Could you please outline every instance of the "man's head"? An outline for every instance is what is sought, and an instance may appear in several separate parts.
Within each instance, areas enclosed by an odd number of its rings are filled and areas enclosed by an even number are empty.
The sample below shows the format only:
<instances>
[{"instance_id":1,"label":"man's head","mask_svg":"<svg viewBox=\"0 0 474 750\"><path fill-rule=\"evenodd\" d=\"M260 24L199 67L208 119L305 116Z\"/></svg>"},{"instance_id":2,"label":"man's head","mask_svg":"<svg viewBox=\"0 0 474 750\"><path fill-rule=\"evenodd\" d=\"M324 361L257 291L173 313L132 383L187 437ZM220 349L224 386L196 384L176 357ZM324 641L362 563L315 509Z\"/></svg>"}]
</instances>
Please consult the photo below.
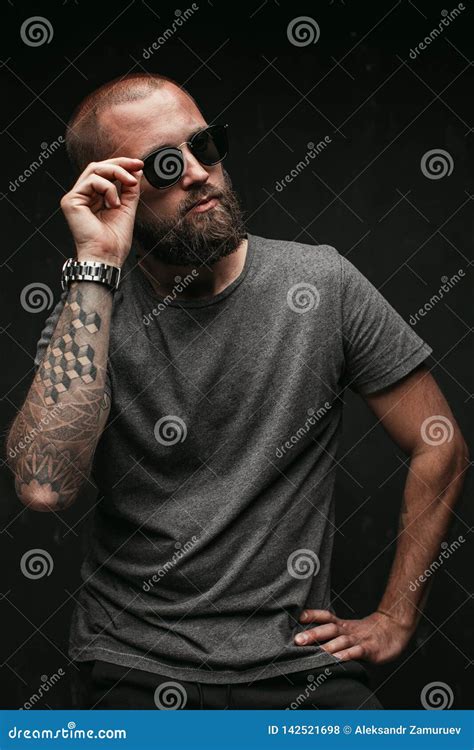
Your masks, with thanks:
<instances>
[{"instance_id":1,"label":"man's head","mask_svg":"<svg viewBox=\"0 0 474 750\"><path fill-rule=\"evenodd\" d=\"M196 130L207 127L207 123L192 97L169 78L155 74L132 74L105 84L88 96L75 111L69 123L66 136L68 155L79 173L91 162L119 156L137 157L142 159L162 146L181 146L184 159L184 170L178 182L167 189L157 190L142 176L142 191L135 223L135 237L144 253L150 253L163 262L175 265L211 265L221 258L235 251L245 232L241 210L229 177L220 163L213 166L205 166L195 158L185 143ZM214 206L205 211L191 210L197 201L214 195L218 199Z\"/></svg>"}]
</instances>

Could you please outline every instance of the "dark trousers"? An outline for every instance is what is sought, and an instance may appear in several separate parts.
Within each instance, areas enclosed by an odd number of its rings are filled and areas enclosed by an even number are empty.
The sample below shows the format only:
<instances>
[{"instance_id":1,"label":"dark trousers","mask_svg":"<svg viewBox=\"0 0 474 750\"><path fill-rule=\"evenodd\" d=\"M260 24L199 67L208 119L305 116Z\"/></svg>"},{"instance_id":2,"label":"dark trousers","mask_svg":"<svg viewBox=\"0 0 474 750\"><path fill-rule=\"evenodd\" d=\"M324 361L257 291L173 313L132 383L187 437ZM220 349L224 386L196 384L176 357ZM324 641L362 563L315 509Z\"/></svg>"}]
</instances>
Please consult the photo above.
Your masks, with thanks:
<instances>
[{"instance_id":1,"label":"dark trousers","mask_svg":"<svg viewBox=\"0 0 474 750\"><path fill-rule=\"evenodd\" d=\"M351 661L244 683L216 684L185 681L100 661L77 663L72 687L74 707L81 709L157 709L165 710L187 709L308 709L379 709L383 708L369 688L369 674L361 662Z\"/></svg>"}]
</instances>

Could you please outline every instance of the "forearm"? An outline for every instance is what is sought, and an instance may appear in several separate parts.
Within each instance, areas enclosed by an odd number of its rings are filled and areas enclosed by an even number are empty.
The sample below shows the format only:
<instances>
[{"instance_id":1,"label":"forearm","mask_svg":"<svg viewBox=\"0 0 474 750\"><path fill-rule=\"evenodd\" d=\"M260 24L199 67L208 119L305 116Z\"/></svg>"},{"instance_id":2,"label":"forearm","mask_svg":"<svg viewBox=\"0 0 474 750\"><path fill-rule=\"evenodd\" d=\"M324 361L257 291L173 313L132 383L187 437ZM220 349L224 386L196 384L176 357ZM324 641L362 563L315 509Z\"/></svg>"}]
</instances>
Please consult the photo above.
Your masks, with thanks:
<instances>
[{"instance_id":1,"label":"forearm","mask_svg":"<svg viewBox=\"0 0 474 750\"><path fill-rule=\"evenodd\" d=\"M25 401L12 426L7 443L7 457L15 477L16 491L21 501L37 510L61 510L73 502L83 482L87 480L93 455L110 408L104 395L112 305L112 292L93 281L72 284L60 318Z\"/></svg>"},{"instance_id":2,"label":"forearm","mask_svg":"<svg viewBox=\"0 0 474 750\"><path fill-rule=\"evenodd\" d=\"M462 440L459 444L423 451L412 458L405 487L396 552L387 586L378 609L410 628L414 628L420 616L427 593L431 572L438 566L433 564L440 554L440 546L445 538L452 516L452 509L461 490L468 461Z\"/></svg>"}]
</instances>

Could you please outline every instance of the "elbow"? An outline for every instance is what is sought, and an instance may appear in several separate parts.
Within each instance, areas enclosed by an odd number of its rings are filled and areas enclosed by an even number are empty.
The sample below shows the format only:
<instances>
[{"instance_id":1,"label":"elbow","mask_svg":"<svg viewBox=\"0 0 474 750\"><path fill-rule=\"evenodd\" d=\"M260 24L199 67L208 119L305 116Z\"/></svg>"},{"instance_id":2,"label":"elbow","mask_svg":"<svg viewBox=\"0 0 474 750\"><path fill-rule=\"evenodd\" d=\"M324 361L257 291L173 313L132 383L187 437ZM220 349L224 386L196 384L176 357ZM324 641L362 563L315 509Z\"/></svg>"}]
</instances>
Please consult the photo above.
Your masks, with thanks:
<instances>
[{"instance_id":1,"label":"elbow","mask_svg":"<svg viewBox=\"0 0 474 750\"><path fill-rule=\"evenodd\" d=\"M16 494L21 503L29 509L38 512L59 512L67 508L75 501L80 489L81 483L79 479L81 472L61 471L58 462L53 461L55 455L36 451L25 458L22 454L20 458L8 454L8 464L13 474Z\"/></svg>"},{"instance_id":2,"label":"elbow","mask_svg":"<svg viewBox=\"0 0 474 750\"><path fill-rule=\"evenodd\" d=\"M420 457L424 484L445 504L453 504L457 501L464 482L467 470L470 464L468 447L460 431L456 429L451 436L439 441L435 445L434 441L428 445L424 442L417 455Z\"/></svg>"},{"instance_id":3,"label":"elbow","mask_svg":"<svg viewBox=\"0 0 474 750\"><path fill-rule=\"evenodd\" d=\"M470 464L469 448L462 435L459 432L453 442L452 453L453 451L453 461L457 470L460 472L466 471Z\"/></svg>"},{"instance_id":4,"label":"elbow","mask_svg":"<svg viewBox=\"0 0 474 750\"><path fill-rule=\"evenodd\" d=\"M445 444L439 455L439 462L440 474L444 478L447 490L453 484L458 484L462 485L467 470L470 464L470 460L468 447L461 434L457 432L451 441Z\"/></svg>"},{"instance_id":5,"label":"elbow","mask_svg":"<svg viewBox=\"0 0 474 750\"><path fill-rule=\"evenodd\" d=\"M429 439L425 436L421 435L414 451L412 455L430 455L436 458L436 462L441 469L455 472L466 468L470 462L468 446L458 428L450 434L447 432L434 435Z\"/></svg>"},{"instance_id":6,"label":"elbow","mask_svg":"<svg viewBox=\"0 0 474 750\"><path fill-rule=\"evenodd\" d=\"M61 509L55 504L53 496L49 499L39 498L33 495L27 495L23 494L18 496L23 505L30 510L37 512L56 512Z\"/></svg>"},{"instance_id":7,"label":"elbow","mask_svg":"<svg viewBox=\"0 0 474 750\"><path fill-rule=\"evenodd\" d=\"M57 512L62 510L70 505L74 498L70 499L66 504L58 492L54 491L50 484L42 485L36 480L32 480L27 484L17 478L15 484L16 494L24 506L31 510L38 512Z\"/></svg>"}]
</instances>

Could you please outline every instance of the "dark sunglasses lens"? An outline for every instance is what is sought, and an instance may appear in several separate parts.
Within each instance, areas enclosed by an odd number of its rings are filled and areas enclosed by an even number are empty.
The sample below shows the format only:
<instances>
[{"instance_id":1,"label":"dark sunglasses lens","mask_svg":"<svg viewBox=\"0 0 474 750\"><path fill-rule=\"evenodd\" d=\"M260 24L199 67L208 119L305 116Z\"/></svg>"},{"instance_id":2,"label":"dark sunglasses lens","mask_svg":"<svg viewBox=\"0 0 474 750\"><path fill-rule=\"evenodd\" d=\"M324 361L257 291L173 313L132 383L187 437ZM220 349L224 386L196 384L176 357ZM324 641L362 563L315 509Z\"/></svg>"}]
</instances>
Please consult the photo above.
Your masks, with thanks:
<instances>
[{"instance_id":1,"label":"dark sunglasses lens","mask_svg":"<svg viewBox=\"0 0 474 750\"><path fill-rule=\"evenodd\" d=\"M228 152L228 142L226 128L223 126L210 126L210 127L196 134L191 141L190 149L195 157L203 164L208 165L212 165L217 163L224 159Z\"/></svg>"},{"instance_id":2,"label":"dark sunglasses lens","mask_svg":"<svg viewBox=\"0 0 474 750\"><path fill-rule=\"evenodd\" d=\"M166 147L157 151L146 159L144 163L144 174L148 181L156 188L163 188L168 187L176 183L180 178L184 170L184 161L182 153L179 149L171 147Z\"/></svg>"}]
</instances>

